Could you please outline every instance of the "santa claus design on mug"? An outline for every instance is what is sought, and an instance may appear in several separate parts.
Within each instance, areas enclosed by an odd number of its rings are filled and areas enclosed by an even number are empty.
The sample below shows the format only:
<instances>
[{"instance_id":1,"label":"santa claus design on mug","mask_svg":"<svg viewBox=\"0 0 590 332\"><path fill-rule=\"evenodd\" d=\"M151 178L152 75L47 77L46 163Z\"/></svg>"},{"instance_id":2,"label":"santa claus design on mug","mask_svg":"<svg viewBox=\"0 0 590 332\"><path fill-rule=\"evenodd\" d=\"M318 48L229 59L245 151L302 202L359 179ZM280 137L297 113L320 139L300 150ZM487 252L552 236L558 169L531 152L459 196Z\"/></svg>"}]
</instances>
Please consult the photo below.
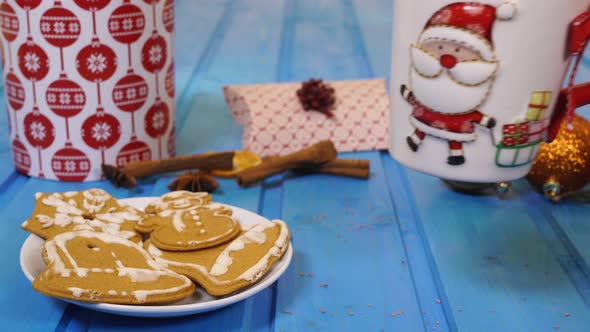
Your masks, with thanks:
<instances>
[{"instance_id":1,"label":"santa claus design on mug","mask_svg":"<svg viewBox=\"0 0 590 332\"><path fill-rule=\"evenodd\" d=\"M409 149L417 152L427 135L448 141L449 147L448 165L461 165L465 163L463 144L477 140L476 125L489 129L496 127L496 119L490 114L484 114L478 110L485 102L491 92L496 73L500 65L495 53L492 37L493 27L497 20L510 20L516 13L516 4L510 1L497 7L490 5L471 2L458 2L445 6L434 14L427 23L416 44L410 47L412 61L409 86L401 85L402 96L412 105L413 109L410 120L416 130L406 138Z\"/></svg>"}]
</instances>

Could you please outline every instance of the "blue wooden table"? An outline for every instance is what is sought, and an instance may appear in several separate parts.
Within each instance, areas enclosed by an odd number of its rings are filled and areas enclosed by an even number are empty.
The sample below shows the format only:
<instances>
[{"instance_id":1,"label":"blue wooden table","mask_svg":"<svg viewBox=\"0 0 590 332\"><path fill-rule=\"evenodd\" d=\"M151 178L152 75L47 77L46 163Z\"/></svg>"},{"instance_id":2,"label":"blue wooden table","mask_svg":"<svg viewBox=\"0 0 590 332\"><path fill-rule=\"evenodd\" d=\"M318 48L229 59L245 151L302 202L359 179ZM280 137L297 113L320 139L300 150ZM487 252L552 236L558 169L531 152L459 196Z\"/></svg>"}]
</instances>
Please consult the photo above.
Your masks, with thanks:
<instances>
[{"instance_id":1,"label":"blue wooden table","mask_svg":"<svg viewBox=\"0 0 590 332\"><path fill-rule=\"evenodd\" d=\"M0 137L0 216L0 262L4 263L0 279L0 330L5 331L306 331L590 331L590 231L589 208L570 201L552 205L523 181L515 182L512 196L504 199L491 195L474 197L452 192L440 180L403 168L385 152L346 154L342 157L368 158L373 169L369 181L316 175L301 177L288 175L271 178L261 186L241 190L232 180L223 181L214 199L258 212L269 218L282 218L290 225L295 250L291 266L275 285L244 301L213 312L174 319L136 319L94 312L37 294L19 270L19 250L27 234L19 226L30 213L34 204L33 194L38 191L50 192L102 187L120 198L165 194L171 176L146 179L134 190L116 189L108 182L76 184L39 180L18 175L11 164L6 118L2 118ZM240 148L241 130L233 121L222 95L221 85L278 81L303 81L311 76L331 79L389 77L392 2L388 0L177 0L177 137L179 154ZM590 78L587 63L581 75Z\"/></svg>"}]
</instances>

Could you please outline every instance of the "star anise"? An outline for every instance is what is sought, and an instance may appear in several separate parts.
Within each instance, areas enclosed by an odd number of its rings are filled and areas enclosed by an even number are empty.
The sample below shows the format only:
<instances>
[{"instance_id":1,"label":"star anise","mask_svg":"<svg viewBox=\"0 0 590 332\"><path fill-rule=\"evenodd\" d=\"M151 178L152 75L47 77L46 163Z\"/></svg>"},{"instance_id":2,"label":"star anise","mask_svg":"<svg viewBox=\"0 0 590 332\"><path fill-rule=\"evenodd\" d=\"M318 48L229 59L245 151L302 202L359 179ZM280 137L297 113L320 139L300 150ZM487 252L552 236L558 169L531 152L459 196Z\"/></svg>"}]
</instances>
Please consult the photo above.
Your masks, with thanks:
<instances>
[{"instance_id":1,"label":"star anise","mask_svg":"<svg viewBox=\"0 0 590 332\"><path fill-rule=\"evenodd\" d=\"M181 175L174 179L168 186L169 189L173 191L178 190L185 190L193 192L212 192L216 190L219 186L219 184L215 178L208 173L203 171L199 171L197 172L188 172Z\"/></svg>"},{"instance_id":2,"label":"star anise","mask_svg":"<svg viewBox=\"0 0 590 332\"><path fill-rule=\"evenodd\" d=\"M336 101L334 88L320 79L312 79L302 83L301 88L297 90L297 96L304 110L307 111L313 110L323 113L328 117L332 117L333 115L332 111Z\"/></svg>"},{"instance_id":3,"label":"star anise","mask_svg":"<svg viewBox=\"0 0 590 332\"><path fill-rule=\"evenodd\" d=\"M135 187L137 184L136 178L133 176L125 173L114 166L106 164L102 164L101 167L104 177L110 181L116 188L123 187L129 189Z\"/></svg>"}]
</instances>

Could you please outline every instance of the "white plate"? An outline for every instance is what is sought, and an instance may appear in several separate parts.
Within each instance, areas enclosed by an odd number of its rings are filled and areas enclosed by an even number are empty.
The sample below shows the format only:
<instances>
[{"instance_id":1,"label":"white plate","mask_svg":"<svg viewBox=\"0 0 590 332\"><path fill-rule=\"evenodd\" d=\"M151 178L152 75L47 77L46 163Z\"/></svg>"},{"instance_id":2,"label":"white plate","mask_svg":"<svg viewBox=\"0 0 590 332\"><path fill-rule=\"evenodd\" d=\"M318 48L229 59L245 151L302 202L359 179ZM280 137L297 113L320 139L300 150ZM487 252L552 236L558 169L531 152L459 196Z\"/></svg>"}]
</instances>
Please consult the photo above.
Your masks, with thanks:
<instances>
[{"instance_id":1,"label":"white plate","mask_svg":"<svg viewBox=\"0 0 590 332\"><path fill-rule=\"evenodd\" d=\"M208 294L198 286L195 294L178 302L167 305L151 306L110 304L106 303L89 303L63 299L65 301L87 308L99 311L121 315L141 317L171 317L189 315L214 310L243 300L259 292L269 286L283 274L289 265L292 257L292 243L288 248L284 255L268 272L263 278L253 285L238 292L224 297L215 297ZM30 235L23 243L20 254L20 262L22 270L27 278L31 281L46 268L41 255L44 240L35 235ZM269 220L257 214L237 207L228 205L233 211L233 215L240 223L247 225ZM121 199L121 201L136 208L142 209L152 200L157 197L142 197L138 198Z\"/></svg>"}]
</instances>

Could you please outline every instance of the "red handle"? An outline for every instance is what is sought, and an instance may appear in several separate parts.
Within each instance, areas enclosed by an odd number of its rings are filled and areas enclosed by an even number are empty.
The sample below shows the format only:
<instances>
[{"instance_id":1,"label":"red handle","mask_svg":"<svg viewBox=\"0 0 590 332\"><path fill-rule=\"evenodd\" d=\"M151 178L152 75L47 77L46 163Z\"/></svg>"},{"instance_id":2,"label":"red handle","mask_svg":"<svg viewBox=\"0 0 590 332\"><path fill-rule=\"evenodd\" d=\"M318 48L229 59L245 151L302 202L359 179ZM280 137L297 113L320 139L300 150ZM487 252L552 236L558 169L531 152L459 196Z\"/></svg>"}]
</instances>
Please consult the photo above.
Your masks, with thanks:
<instances>
[{"instance_id":1,"label":"red handle","mask_svg":"<svg viewBox=\"0 0 590 332\"><path fill-rule=\"evenodd\" d=\"M564 120L570 121L573 116L576 108L590 104L590 83L586 83L577 85L573 84L582 56L590 38L590 11L587 11L575 18L570 27L568 47L568 56L571 65L571 60L576 57L573 70L569 79L568 87L561 90L552 117L547 140L549 142L554 140Z\"/></svg>"},{"instance_id":2,"label":"red handle","mask_svg":"<svg viewBox=\"0 0 590 332\"><path fill-rule=\"evenodd\" d=\"M570 27L569 38L569 54L581 54L584 50L590 36L590 11L587 11L575 18Z\"/></svg>"}]
</instances>

